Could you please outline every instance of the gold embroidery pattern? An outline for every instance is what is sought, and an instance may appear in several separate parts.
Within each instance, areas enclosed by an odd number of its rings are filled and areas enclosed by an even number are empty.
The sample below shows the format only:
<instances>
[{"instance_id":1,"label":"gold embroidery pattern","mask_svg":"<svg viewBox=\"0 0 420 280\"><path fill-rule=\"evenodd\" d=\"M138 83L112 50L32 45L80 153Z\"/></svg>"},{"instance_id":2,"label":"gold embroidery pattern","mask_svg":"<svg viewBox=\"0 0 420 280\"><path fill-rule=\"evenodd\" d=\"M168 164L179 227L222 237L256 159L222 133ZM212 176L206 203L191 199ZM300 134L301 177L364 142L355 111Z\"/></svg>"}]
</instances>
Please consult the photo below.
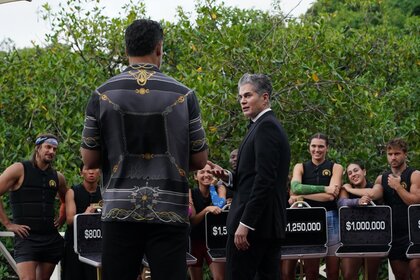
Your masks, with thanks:
<instances>
[{"instance_id":1,"label":"gold embroidery pattern","mask_svg":"<svg viewBox=\"0 0 420 280\"><path fill-rule=\"evenodd\" d=\"M136 93L141 94L139 95L144 95L149 93L150 92L149 89L141 88L140 89L136 89Z\"/></svg>"},{"instance_id":2,"label":"gold embroidery pattern","mask_svg":"<svg viewBox=\"0 0 420 280\"><path fill-rule=\"evenodd\" d=\"M116 173L118 170L121 163L121 159L120 158L119 162L114 165L112 169L112 175Z\"/></svg>"},{"instance_id":3,"label":"gold embroidery pattern","mask_svg":"<svg viewBox=\"0 0 420 280\"><path fill-rule=\"evenodd\" d=\"M173 107L178 106L176 105L181 104L185 102L185 98L188 94L184 96L179 96L175 102L170 105L162 112L164 114L162 115L167 115L173 111Z\"/></svg>"},{"instance_id":4,"label":"gold embroidery pattern","mask_svg":"<svg viewBox=\"0 0 420 280\"><path fill-rule=\"evenodd\" d=\"M201 139L200 139L193 141L192 142L192 150L195 151L199 151L205 144L207 142L205 138Z\"/></svg>"},{"instance_id":5,"label":"gold embroidery pattern","mask_svg":"<svg viewBox=\"0 0 420 280\"><path fill-rule=\"evenodd\" d=\"M100 99L103 101L105 101L115 106L118 106L118 104L114 103L108 96L104 94L100 94Z\"/></svg>"},{"instance_id":6,"label":"gold embroidery pattern","mask_svg":"<svg viewBox=\"0 0 420 280\"><path fill-rule=\"evenodd\" d=\"M135 209L131 210L127 210L118 208L113 208L105 215L104 219L114 219L125 220L129 217L137 221L146 221L159 220L165 222L175 222L188 223L188 218L181 217L181 216L174 212L157 212L153 211L154 216L145 216L140 214L135 211Z\"/></svg>"},{"instance_id":7,"label":"gold embroidery pattern","mask_svg":"<svg viewBox=\"0 0 420 280\"><path fill-rule=\"evenodd\" d=\"M138 84L141 86L144 86L147 82L156 72L154 71L149 72L144 68L143 67L136 69L137 68L133 68L138 71L129 71L128 73L136 79Z\"/></svg>"},{"instance_id":8,"label":"gold embroidery pattern","mask_svg":"<svg viewBox=\"0 0 420 280\"><path fill-rule=\"evenodd\" d=\"M155 156L154 154L148 153L144 153L146 154L141 154L141 158L148 160L150 160L154 158Z\"/></svg>"},{"instance_id":9,"label":"gold embroidery pattern","mask_svg":"<svg viewBox=\"0 0 420 280\"><path fill-rule=\"evenodd\" d=\"M82 137L82 140L83 142L86 146L91 148L99 146L99 138L97 137Z\"/></svg>"},{"instance_id":10,"label":"gold embroidery pattern","mask_svg":"<svg viewBox=\"0 0 420 280\"><path fill-rule=\"evenodd\" d=\"M181 95L183 96L179 96L177 99L170 107L174 107L179 104L182 104L185 100L185 96Z\"/></svg>"}]
</instances>

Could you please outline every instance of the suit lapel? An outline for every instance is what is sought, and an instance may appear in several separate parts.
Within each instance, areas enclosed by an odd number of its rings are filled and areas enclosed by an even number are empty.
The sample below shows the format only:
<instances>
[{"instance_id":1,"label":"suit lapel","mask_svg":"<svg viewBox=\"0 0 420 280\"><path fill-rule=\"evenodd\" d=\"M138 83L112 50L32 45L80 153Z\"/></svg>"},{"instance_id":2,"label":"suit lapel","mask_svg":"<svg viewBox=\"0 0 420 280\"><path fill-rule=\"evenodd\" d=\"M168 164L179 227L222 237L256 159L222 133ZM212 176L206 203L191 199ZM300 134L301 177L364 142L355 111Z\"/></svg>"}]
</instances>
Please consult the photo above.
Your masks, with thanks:
<instances>
[{"instance_id":1,"label":"suit lapel","mask_svg":"<svg viewBox=\"0 0 420 280\"><path fill-rule=\"evenodd\" d=\"M262 120L273 113L272 111L268 111L259 118L258 119L251 127L247 132L239 148L238 153L238 157L237 161L236 170L235 171L237 172L241 155L241 150L242 152L243 147L249 138L252 133L257 127Z\"/></svg>"}]
</instances>

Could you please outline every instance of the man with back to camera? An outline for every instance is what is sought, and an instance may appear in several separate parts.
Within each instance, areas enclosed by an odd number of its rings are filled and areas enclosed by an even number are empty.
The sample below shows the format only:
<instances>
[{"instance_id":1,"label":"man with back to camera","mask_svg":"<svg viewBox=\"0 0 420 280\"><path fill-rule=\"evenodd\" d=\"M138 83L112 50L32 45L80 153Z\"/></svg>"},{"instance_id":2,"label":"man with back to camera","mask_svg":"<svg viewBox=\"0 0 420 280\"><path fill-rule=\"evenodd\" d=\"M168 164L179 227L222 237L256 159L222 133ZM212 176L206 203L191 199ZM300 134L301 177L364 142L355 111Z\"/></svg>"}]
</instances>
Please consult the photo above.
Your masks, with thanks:
<instances>
[{"instance_id":1,"label":"man with back to camera","mask_svg":"<svg viewBox=\"0 0 420 280\"><path fill-rule=\"evenodd\" d=\"M228 182L228 186L232 184L235 192L227 220L228 234L226 271L227 269L227 279L241 280L252 279L280 279L280 273L281 239L285 237L287 190L287 183L290 160L290 149L286 133L270 108L270 97L272 93L272 87L270 79L266 75L258 74L246 74L239 80L238 87L239 93L238 97L244 115L251 120L251 125L240 146L238 153L236 172L232 174L214 163L209 163L213 169L213 174Z\"/></svg>"},{"instance_id":2,"label":"man with back to camera","mask_svg":"<svg viewBox=\"0 0 420 280\"><path fill-rule=\"evenodd\" d=\"M14 221L10 221L5 212L0 198L0 220L7 230L15 233L14 251L14 258L17 264L17 272L20 279L45 280L49 279L62 256L64 248L64 241L57 229L65 222L65 206L64 202L67 189L64 176L52 167L52 163L56 155L58 144L57 137L51 134L42 134L35 140L35 149L31 160L27 161L17 162L8 167L0 176L0 196L9 190L10 194L10 203ZM61 201L60 214L58 219L54 220L55 213L54 204L57 193Z\"/></svg>"},{"instance_id":3,"label":"man with back to camera","mask_svg":"<svg viewBox=\"0 0 420 280\"><path fill-rule=\"evenodd\" d=\"M110 79L94 91L87 106L81 153L87 168L102 168L102 179L103 202L102 215L103 245L102 264L104 280L127 279L136 279L143 255L148 259L153 279L185 279L187 270L186 263L188 216L188 172L203 168L207 161L207 146L201 122L200 111L195 93L184 85L160 72L163 50L163 30L156 21L142 19L134 21L125 31L126 51L130 65L120 74Z\"/></svg>"}]
</instances>

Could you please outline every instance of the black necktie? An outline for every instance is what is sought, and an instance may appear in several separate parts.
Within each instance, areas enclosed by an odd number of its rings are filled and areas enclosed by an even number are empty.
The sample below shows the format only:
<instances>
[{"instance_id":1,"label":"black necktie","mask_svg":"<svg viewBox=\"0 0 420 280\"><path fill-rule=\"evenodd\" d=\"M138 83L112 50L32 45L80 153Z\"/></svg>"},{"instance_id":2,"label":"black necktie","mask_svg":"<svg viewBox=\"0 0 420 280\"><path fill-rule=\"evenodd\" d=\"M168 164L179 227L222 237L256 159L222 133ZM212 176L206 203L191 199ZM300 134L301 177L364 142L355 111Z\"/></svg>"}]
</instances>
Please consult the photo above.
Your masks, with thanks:
<instances>
[{"instance_id":1,"label":"black necktie","mask_svg":"<svg viewBox=\"0 0 420 280\"><path fill-rule=\"evenodd\" d=\"M254 123L250 118L249 124L247 126L248 129L250 129Z\"/></svg>"}]
</instances>

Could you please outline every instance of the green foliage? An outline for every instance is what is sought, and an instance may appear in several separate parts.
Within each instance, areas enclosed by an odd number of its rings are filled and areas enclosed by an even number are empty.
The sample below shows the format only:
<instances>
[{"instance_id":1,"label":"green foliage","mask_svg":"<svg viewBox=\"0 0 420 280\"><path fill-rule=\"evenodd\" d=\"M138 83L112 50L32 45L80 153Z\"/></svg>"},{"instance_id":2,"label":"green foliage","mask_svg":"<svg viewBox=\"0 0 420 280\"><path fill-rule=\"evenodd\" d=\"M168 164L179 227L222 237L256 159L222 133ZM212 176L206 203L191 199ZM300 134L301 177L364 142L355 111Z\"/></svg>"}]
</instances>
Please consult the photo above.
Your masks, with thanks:
<instances>
[{"instance_id":1,"label":"green foliage","mask_svg":"<svg viewBox=\"0 0 420 280\"><path fill-rule=\"evenodd\" d=\"M165 33L165 59L162 70L194 89L200 99L203 119L211 149L211 158L226 165L229 151L239 146L246 124L236 100L238 80L244 72L262 72L271 75L275 91L272 100L272 107L283 123L289 135L294 163L308 158L306 138L318 131L326 132L333 139L329 157L345 164L351 159L358 158L367 161L371 174L376 174L387 166L381 150L385 142L394 136L403 136L410 144L412 165L419 166L419 91L418 87L419 65L419 17L410 15L415 7L408 2L382 1L338 1L326 0L318 1L305 17L298 20L284 18L280 9L270 13L229 7L214 0L197 1L195 18L179 9L176 23L163 22ZM77 174L79 141L86 101L93 89L126 65L123 42L123 30L135 18L144 17L145 9L142 3L129 3L118 18L105 17L98 1L70 0L57 11L44 4L43 17L51 23L51 33L46 36L46 47L35 46L29 49L7 51L0 54L2 62L0 69L1 111L0 127L4 132L0 142L0 165L2 170L13 162L29 157L33 149L33 140L39 132L48 131L58 134L62 142L55 166L63 172L70 183L76 183L79 179ZM401 20L392 20L391 15L398 16ZM382 19L374 23L373 17Z\"/></svg>"},{"instance_id":2,"label":"green foliage","mask_svg":"<svg viewBox=\"0 0 420 280\"><path fill-rule=\"evenodd\" d=\"M418 137L419 113L419 92L416 86L419 69L418 55L419 51L418 27L419 18L408 16L402 29L392 27L393 21L386 25L375 24L364 20L364 29L337 27L335 21L337 14L333 11L316 16L308 16L300 20L285 21L280 14L270 14L253 10L240 10L219 5L214 1L206 1L197 4L197 19L192 23L190 16L180 11L178 23L166 25L166 61L165 70L196 90L199 96L213 159L226 163L228 152L239 145L246 124L235 101L237 81L244 72L263 72L270 75L276 91L273 96L272 106L288 131L292 149L292 161L297 162L308 159L306 138L318 131L326 132L332 139L330 157L344 164L355 158L365 160L372 179L387 166L382 147L391 138L398 136L406 138L411 146L411 158L414 166L418 165L419 142ZM349 1L349 3L361 3L375 13L394 13L386 4L378 10L368 5L374 1Z\"/></svg>"},{"instance_id":3,"label":"green foliage","mask_svg":"<svg viewBox=\"0 0 420 280\"><path fill-rule=\"evenodd\" d=\"M1 111L0 128L4 135L0 139L0 169L3 170L12 163L29 157L33 151L35 138L40 133L48 131L57 134L61 141L55 165L57 169L63 172L70 184L75 184L80 180L78 176L80 137L83 128L84 110L89 97L94 88L119 71L122 64L126 64L123 43L123 30L135 18L142 16L143 5L132 3L124 8L124 13L118 18L109 18L104 16L98 2L93 4L88 1L76 0L69 1L56 12L51 11L48 5L44 5L44 19L51 23L52 31L46 38L47 47L43 48L37 45L30 49L16 50L0 54L2 62L0 69L0 105ZM87 11L86 2L95 7Z\"/></svg>"}]
</instances>

